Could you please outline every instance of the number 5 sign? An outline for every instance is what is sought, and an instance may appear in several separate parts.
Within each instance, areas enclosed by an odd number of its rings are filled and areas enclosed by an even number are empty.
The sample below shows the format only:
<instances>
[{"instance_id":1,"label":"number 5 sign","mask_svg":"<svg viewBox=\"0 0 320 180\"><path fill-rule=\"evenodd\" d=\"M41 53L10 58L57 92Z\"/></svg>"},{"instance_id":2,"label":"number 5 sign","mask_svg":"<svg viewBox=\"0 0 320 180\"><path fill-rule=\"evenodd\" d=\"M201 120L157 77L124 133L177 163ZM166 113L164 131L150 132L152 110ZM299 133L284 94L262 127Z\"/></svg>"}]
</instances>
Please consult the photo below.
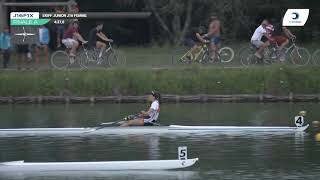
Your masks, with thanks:
<instances>
[{"instance_id":1,"label":"number 5 sign","mask_svg":"<svg viewBox=\"0 0 320 180\"><path fill-rule=\"evenodd\" d=\"M185 146L181 146L183 147L179 147L178 150L178 159L181 160L187 160L187 147Z\"/></svg>"},{"instance_id":2,"label":"number 5 sign","mask_svg":"<svg viewBox=\"0 0 320 180\"><path fill-rule=\"evenodd\" d=\"M295 116L294 120L295 118L295 125L298 127L302 127L304 123L304 117L302 116Z\"/></svg>"}]
</instances>

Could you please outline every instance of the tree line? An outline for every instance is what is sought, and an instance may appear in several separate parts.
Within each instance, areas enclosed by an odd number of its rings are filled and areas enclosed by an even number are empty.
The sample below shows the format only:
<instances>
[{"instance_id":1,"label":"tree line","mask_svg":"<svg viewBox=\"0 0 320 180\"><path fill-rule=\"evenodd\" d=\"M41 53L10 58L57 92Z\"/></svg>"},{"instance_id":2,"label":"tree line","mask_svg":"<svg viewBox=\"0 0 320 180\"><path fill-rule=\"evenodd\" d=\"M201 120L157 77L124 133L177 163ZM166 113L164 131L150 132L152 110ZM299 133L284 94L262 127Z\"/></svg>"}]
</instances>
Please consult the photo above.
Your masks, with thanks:
<instances>
[{"instance_id":1,"label":"tree line","mask_svg":"<svg viewBox=\"0 0 320 180\"><path fill-rule=\"evenodd\" d=\"M136 12L148 11L152 12L152 16L146 19L138 20L127 19L119 20L105 19L105 31L120 44L145 44L157 42L164 43L178 44L182 43L187 33L193 28L200 26L208 27L210 15L216 15L221 21L222 38L229 41L245 41L250 38L254 30L260 23L264 19L268 19L274 22L280 22L283 15L288 8L310 8L310 14L307 23L304 27L292 27L291 29L297 36L299 40L306 41L314 41L320 39L320 23L318 23L320 16L320 0L261 0L257 1L253 0L114 0L110 1L102 0L94 0L94 2L86 0L77 0L81 11L101 12L138 11ZM91 19L82 21L81 30L85 34L94 26L95 21Z\"/></svg>"}]
</instances>

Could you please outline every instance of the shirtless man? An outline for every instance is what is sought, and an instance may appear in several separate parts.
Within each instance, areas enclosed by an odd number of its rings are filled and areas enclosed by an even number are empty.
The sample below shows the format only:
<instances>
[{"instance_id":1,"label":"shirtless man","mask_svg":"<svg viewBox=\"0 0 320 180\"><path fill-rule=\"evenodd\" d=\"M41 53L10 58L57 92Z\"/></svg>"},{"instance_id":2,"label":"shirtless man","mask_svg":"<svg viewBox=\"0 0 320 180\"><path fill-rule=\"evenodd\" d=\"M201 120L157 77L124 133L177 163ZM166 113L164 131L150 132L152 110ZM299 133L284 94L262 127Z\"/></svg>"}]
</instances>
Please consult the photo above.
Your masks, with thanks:
<instances>
[{"instance_id":1,"label":"shirtless man","mask_svg":"<svg viewBox=\"0 0 320 180\"><path fill-rule=\"evenodd\" d=\"M214 59L216 58L216 54L218 53L220 41L220 23L219 19L215 16L211 16L210 20L209 31L209 32L202 37L206 38L210 38L210 42L211 58Z\"/></svg>"}]
</instances>

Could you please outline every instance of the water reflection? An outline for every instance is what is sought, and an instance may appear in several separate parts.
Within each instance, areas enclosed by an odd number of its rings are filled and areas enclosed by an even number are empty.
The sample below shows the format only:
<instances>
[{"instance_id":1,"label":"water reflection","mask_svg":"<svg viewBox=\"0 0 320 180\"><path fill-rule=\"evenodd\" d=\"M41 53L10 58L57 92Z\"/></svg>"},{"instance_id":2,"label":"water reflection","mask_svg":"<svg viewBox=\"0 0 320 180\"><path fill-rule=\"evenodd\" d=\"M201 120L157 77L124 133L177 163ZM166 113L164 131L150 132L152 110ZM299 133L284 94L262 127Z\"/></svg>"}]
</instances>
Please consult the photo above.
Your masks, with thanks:
<instances>
[{"instance_id":1,"label":"water reflection","mask_svg":"<svg viewBox=\"0 0 320 180\"><path fill-rule=\"evenodd\" d=\"M314 141L314 133L258 133L236 132L219 132L217 133L168 134L160 135L144 134L134 135L110 135L86 134L78 136L57 135L7 137L0 137L0 161L26 160L30 162L83 161L109 161L132 160L167 159L177 159L177 146L183 145L188 146L189 158L199 157L199 163L185 171L163 171L107 172L85 172L31 173L0 174L0 179L80 179L90 179L94 180L107 179L220 179L288 179L292 180L309 179L319 179L320 171L320 142ZM242 104L196 104L162 105L161 122L165 124L220 125L282 125L287 126L292 125L292 114L302 109L309 111L308 119L317 119L320 115L318 111L319 104L304 103L300 104L259 104L246 103ZM106 105L102 104L93 106L85 105L71 105L67 108L61 105L39 106L1 106L0 111L2 117L0 124L0 128L35 127L77 127L94 126L101 122L111 121L137 109L138 105L134 104L126 105Z\"/></svg>"},{"instance_id":2,"label":"water reflection","mask_svg":"<svg viewBox=\"0 0 320 180\"><path fill-rule=\"evenodd\" d=\"M150 179L161 180L165 179L170 180L185 180L198 179L199 177L198 173L193 171L124 171L126 172L120 171L105 171L107 172L99 171L90 171L86 172L80 171L70 171L68 172L45 172L23 173L12 173L0 174L0 178L6 179L19 180L33 179L34 180L44 180L42 179L51 180L67 180L71 179L84 180L92 179L99 180L118 179L120 180L124 179L125 180L130 179L134 180L143 179Z\"/></svg>"}]
</instances>

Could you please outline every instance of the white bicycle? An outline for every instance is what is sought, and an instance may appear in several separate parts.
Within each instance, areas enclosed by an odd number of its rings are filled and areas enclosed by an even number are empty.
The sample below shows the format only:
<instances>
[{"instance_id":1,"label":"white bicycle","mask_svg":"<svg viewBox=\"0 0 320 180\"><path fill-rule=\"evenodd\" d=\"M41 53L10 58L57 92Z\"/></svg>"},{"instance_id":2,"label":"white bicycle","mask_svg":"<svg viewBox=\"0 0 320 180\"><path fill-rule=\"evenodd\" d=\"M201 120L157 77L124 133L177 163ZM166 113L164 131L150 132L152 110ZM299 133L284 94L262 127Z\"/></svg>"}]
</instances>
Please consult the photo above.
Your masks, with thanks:
<instances>
[{"instance_id":1,"label":"white bicycle","mask_svg":"<svg viewBox=\"0 0 320 180\"><path fill-rule=\"evenodd\" d=\"M70 57L69 54L69 49L63 50L59 50L54 52L51 57L51 63L54 68L59 69L65 69L71 67L71 65L74 65L78 63L81 68L84 69L84 68L101 67L108 68L117 66L118 65L125 65L126 61L124 54L120 52L113 49L111 43L109 43L109 48L108 48L104 51L100 57L99 58L100 51L99 49L93 48L92 50L88 50L85 46L86 45L82 44L82 48L78 50L75 57Z\"/></svg>"},{"instance_id":2,"label":"white bicycle","mask_svg":"<svg viewBox=\"0 0 320 180\"><path fill-rule=\"evenodd\" d=\"M105 51L104 50L100 56L100 49L94 48L93 49L88 51L89 56L88 57L84 54L81 55L84 57L80 58L80 62L81 66L85 68L102 67L107 68L120 66L124 66L126 63L126 58L124 54L120 51L116 50L113 48L111 43L109 41L109 46Z\"/></svg>"},{"instance_id":3,"label":"white bicycle","mask_svg":"<svg viewBox=\"0 0 320 180\"><path fill-rule=\"evenodd\" d=\"M81 68L85 68L84 67L80 62L81 62L80 58L85 58L83 57L89 58L89 54L84 44L81 45L82 48L78 50L75 57L71 57L69 54L69 49L71 48L67 48L64 50L58 50L54 52L51 56L50 60L52 67L56 68L57 69L66 69L74 65L75 65L79 64Z\"/></svg>"}]
</instances>

